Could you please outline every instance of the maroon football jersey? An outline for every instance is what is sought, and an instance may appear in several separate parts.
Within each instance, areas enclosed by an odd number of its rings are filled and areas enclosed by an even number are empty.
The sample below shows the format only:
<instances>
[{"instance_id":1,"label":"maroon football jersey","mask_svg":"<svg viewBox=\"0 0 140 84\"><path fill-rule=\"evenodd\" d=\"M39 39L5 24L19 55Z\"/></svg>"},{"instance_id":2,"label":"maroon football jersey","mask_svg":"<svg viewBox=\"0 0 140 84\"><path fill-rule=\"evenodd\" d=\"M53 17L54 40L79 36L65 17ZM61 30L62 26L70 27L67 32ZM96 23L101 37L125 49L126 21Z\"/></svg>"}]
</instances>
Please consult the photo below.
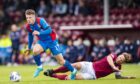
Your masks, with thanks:
<instances>
[{"instance_id":1,"label":"maroon football jersey","mask_svg":"<svg viewBox=\"0 0 140 84\"><path fill-rule=\"evenodd\" d=\"M109 64L107 60L107 56L102 59L98 61L94 62L93 63L93 67L95 71L96 76L97 78L104 77L114 72L110 65ZM111 54L110 54L114 62L115 63L117 56L117 55L113 53ZM121 65L119 65L115 64L116 67L120 67L118 68L121 69Z\"/></svg>"}]
</instances>

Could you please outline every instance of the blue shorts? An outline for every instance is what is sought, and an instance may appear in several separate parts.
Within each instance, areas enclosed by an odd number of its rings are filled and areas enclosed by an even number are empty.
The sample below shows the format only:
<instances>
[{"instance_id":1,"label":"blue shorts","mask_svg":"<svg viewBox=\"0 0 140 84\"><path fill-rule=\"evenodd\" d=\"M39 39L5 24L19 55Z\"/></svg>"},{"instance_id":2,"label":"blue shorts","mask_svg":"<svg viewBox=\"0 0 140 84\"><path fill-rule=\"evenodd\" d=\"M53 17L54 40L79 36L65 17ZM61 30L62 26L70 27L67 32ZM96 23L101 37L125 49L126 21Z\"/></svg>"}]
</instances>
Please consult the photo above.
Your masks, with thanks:
<instances>
[{"instance_id":1,"label":"blue shorts","mask_svg":"<svg viewBox=\"0 0 140 84\"><path fill-rule=\"evenodd\" d=\"M37 43L41 45L43 48L45 52L47 49L51 49L50 50L54 56L58 55L58 54L62 53L61 50L60 46L59 45L57 40L51 41L43 41L39 40Z\"/></svg>"}]
</instances>

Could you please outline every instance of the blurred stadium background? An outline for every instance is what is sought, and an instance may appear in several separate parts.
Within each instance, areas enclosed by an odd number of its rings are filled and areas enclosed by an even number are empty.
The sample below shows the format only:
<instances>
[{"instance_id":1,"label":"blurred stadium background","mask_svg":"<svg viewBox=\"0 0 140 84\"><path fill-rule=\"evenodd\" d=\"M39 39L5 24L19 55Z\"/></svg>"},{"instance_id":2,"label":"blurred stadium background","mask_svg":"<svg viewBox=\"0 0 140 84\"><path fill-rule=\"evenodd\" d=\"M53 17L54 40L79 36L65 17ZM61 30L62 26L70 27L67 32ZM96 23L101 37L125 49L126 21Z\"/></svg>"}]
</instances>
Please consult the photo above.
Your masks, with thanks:
<instances>
[{"instance_id":1,"label":"blurred stadium background","mask_svg":"<svg viewBox=\"0 0 140 84\"><path fill-rule=\"evenodd\" d=\"M35 9L38 16L46 18L46 20L52 27L58 35L60 45L61 43L62 52L65 58L71 62L71 63L79 61L95 61L99 60L105 56L112 52L119 54L123 52L128 52L132 54L133 60L129 63L134 63L138 65L140 64L140 30L139 32L140 26L140 0L0 0L0 64L8 66L17 66L23 64L34 64L32 56L24 57L23 54L24 51L27 46L28 41L27 40L27 33L25 30L25 18L24 13L26 9L30 8ZM51 57L51 53L48 49L46 52L42 54L42 62L46 65L57 65L55 59Z\"/></svg>"}]
</instances>

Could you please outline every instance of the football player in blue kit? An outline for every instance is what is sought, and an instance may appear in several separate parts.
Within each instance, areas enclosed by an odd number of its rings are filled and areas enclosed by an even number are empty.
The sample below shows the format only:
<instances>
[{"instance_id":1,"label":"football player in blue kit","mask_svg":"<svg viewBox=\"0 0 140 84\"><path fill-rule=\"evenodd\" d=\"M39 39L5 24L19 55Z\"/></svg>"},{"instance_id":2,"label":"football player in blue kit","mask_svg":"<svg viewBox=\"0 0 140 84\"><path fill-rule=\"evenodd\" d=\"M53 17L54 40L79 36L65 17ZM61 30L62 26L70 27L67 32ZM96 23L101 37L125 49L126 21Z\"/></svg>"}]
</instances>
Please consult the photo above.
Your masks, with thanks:
<instances>
[{"instance_id":1,"label":"football player in blue kit","mask_svg":"<svg viewBox=\"0 0 140 84\"><path fill-rule=\"evenodd\" d=\"M56 34L48 24L45 20L44 18L37 17L34 10L32 9L28 9L25 11L26 21L27 19L26 29L28 32L28 48L25 52L25 55L29 55L31 50L32 49L33 53L33 57L36 64L38 66L34 74L34 78L35 77L39 76L39 74L42 70L43 72L43 68L40 58L41 58L40 54L45 51L45 50L50 49L54 57L55 57L59 64L60 64L66 67L71 71L71 75L70 76L71 80L74 80L75 78L75 74L76 76L77 71L68 61L64 59L61 53L60 47L57 40L56 35ZM33 47L33 49L32 46L34 36L37 36L38 37L38 41L37 42Z\"/></svg>"}]
</instances>

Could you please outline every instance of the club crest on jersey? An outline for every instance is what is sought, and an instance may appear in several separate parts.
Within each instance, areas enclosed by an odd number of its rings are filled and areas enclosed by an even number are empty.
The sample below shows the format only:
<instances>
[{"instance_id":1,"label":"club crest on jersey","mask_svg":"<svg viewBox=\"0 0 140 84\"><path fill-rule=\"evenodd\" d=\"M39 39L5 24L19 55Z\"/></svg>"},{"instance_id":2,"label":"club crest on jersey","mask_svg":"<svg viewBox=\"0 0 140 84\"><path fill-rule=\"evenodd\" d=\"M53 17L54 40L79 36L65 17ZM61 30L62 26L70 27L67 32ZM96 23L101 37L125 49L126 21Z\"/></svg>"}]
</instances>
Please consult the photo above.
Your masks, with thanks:
<instances>
[{"instance_id":1,"label":"club crest on jersey","mask_svg":"<svg viewBox=\"0 0 140 84\"><path fill-rule=\"evenodd\" d=\"M37 24L40 29L42 27L38 24Z\"/></svg>"}]
</instances>

